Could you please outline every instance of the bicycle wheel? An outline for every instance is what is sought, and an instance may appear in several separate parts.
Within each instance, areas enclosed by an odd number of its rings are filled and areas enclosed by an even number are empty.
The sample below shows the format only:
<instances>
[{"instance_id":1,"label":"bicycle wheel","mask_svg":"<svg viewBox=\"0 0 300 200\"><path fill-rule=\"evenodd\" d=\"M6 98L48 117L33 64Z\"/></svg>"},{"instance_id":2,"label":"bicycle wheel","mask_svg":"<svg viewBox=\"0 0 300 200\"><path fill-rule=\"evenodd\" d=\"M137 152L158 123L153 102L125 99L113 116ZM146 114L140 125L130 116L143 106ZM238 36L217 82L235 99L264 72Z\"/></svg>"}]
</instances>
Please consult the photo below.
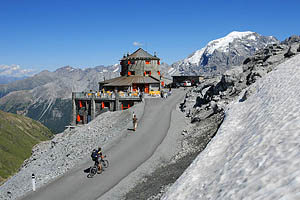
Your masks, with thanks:
<instances>
[{"instance_id":1,"label":"bicycle wheel","mask_svg":"<svg viewBox=\"0 0 300 200\"><path fill-rule=\"evenodd\" d=\"M92 178L97 172L98 171L98 167L94 165L94 166L90 168L90 171L88 175L88 178Z\"/></svg>"},{"instance_id":2,"label":"bicycle wheel","mask_svg":"<svg viewBox=\"0 0 300 200\"><path fill-rule=\"evenodd\" d=\"M109 164L108 160L103 160L103 167L106 168L110 165Z\"/></svg>"},{"instance_id":3,"label":"bicycle wheel","mask_svg":"<svg viewBox=\"0 0 300 200\"><path fill-rule=\"evenodd\" d=\"M92 178L93 176L90 172L87 176L87 178Z\"/></svg>"}]
</instances>

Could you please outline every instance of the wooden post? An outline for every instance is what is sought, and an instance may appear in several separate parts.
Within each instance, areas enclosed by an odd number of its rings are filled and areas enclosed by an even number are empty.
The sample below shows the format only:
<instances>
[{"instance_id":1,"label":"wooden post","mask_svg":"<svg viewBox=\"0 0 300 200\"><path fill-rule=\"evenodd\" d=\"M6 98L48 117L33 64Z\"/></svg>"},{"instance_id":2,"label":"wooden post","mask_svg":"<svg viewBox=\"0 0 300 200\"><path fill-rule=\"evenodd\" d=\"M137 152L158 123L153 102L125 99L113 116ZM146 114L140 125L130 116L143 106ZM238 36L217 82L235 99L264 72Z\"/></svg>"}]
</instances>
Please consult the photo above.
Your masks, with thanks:
<instances>
[{"instance_id":1,"label":"wooden post","mask_svg":"<svg viewBox=\"0 0 300 200\"><path fill-rule=\"evenodd\" d=\"M76 99L75 93L76 92L72 92L72 119L71 123L74 127L76 124L77 114L76 116L77 112L76 104L75 97Z\"/></svg>"},{"instance_id":2,"label":"wooden post","mask_svg":"<svg viewBox=\"0 0 300 200\"><path fill-rule=\"evenodd\" d=\"M95 103L95 93L92 93L91 98L91 120L95 119L96 106Z\"/></svg>"},{"instance_id":3,"label":"wooden post","mask_svg":"<svg viewBox=\"0 0 300 200\"><path fill-rule=\"evenodd\" d=\"M116 111L120 110L120 106L119 95L116 89L115 91L115 109Z\"/></svg>"}]
</instances>

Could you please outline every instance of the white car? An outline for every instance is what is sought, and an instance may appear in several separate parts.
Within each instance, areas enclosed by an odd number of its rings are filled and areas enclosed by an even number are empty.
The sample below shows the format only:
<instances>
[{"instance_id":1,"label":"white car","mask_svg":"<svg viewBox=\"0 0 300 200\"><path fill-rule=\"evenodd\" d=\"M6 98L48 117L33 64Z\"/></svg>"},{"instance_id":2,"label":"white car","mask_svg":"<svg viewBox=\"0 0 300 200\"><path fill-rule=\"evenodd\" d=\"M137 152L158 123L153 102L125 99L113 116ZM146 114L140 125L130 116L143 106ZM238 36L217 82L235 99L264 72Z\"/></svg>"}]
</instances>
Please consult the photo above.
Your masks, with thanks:
<instances>
[{"instance_id":1,"label":"white car","mask_svg":"<svg viewBox=\"0 0 300 200\"><path fill-rule=\"evenodd\" d=\"M189 81L184 81L183 84L184 87L190 87L191 86L191 82Z\"/></svg>"}]
</instances>

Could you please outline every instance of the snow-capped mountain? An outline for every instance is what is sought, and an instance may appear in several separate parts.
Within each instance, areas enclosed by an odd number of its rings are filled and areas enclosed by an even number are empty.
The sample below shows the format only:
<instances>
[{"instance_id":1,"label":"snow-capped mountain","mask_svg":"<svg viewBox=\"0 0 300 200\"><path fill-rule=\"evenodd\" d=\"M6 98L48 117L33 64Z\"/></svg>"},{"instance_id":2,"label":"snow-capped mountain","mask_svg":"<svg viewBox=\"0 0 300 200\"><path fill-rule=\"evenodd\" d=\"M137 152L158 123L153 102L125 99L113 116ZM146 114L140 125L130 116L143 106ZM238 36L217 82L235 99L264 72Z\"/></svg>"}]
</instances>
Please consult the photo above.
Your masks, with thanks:
<instances>
[{"instance_id":1,"label":"snow-capped mountain","mask_svg":"<svg viewBox=\"0 0 300 200\"><path fill-rule=\"evenodd\" d=\"M276 43L280 43L275 37L271 36L263 36L257 33L248 31L244 32L239 32L235 31L222 38L209 42L206 46L201 49L196 51L186 58L180 61L174 63L172 66L175 70L172 71L173 74L201 74L207 75L216 74L221 74L232 66L239 65L248 57L254 55L255 51L259 49L263 48L269 44Z\"/></svg>"}]
</instances>

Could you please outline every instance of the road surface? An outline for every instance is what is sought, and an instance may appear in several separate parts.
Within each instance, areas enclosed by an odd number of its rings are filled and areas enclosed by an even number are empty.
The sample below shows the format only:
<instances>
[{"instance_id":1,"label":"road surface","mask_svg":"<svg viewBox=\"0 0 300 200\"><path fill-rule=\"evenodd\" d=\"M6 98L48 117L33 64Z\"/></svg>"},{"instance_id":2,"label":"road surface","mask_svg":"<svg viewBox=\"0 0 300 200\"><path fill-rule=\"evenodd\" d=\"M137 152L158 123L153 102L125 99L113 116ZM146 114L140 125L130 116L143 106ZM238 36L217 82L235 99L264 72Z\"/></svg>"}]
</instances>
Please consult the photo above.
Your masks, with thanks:
<instances>
[{"instance_id":1,"label":"road surface","mask_svg":"<svg viewBox=\"0 0 300 200\"><path fill-rule=\"evenodd\" d=\"M100 197L111 189L132 172L149 159L164 139L170 126L171 112L182 99L184 95L183 90L173 90L173 94L166 99L158 98L145 99L145 108L143 116L138 116L139 120L137 131L133 132L111 148L108 152L103 153L107 155L110 165L103 173L92 178L87 178L87 174L83 171L93 163L91 161L75 168L56 180L34 192L32 192L21 199L26 200L95 200Z\"/></svg>"}]
</instances>

